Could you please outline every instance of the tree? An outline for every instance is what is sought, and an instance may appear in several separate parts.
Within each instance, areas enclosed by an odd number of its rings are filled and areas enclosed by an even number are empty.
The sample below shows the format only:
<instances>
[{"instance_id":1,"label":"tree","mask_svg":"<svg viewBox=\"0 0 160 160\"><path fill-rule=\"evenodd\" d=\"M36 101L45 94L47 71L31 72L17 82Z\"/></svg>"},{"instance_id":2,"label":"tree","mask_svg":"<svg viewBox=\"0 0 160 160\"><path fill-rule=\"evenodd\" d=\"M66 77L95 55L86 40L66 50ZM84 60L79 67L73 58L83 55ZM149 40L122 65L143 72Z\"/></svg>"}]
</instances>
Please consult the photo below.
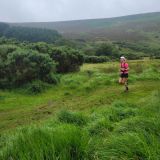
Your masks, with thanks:
<instances>
[{"instance_id":1,"label":"tree","mask_svg":"<svg viewBox=\"0 0 160 160\"><path fill-rule=\"evenodd\" d=\"M41 42L41 41L49 43L53 43L62 37L61 36L56 30L43 29L37 28L22 27L18 27L9 25L6 23L0 23L0 36L5 36L7 38L16 38L18 40L22 41L37 42Z\"/></svg>"}]
</instances>

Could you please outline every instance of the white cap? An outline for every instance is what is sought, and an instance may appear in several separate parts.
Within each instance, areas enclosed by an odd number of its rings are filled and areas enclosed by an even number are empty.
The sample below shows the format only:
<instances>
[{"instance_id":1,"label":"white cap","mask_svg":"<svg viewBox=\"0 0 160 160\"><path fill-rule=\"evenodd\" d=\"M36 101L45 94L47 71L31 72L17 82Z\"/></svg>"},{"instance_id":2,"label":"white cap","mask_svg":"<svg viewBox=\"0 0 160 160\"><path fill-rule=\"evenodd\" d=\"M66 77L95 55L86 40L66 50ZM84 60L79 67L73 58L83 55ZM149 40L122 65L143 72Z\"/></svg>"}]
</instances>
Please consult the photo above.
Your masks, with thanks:
<instances>
[{"instance_id":1,"label":"white cap","mask_svg":"<svg viewBox=\"0 0 160 160\"><path fill-rule=\"evenodd\" d=\"M120 59L125 59L125 57L123 56L121 56Z\"/></svg>"}]
</instances>

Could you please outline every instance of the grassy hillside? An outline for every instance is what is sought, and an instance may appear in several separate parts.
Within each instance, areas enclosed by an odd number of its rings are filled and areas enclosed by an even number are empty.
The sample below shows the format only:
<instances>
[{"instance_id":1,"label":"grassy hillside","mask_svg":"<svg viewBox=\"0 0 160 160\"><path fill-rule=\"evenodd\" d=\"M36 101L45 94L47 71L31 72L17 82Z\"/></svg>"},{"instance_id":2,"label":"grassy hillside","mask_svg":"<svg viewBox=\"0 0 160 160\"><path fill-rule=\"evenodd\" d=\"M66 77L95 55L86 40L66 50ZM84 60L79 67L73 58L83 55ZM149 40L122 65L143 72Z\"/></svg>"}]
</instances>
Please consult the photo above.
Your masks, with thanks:
<instances>
[{"instance_id":1,"label":"grassy hillside","mask_svg":"<svg viewBox=\"0 0 160 160\"><path fill-rule=\"evenodd\" d=\"M159 12L155 13L150 13L134 15L121 17L113 18L100 19L82 20L73 21L59 22L51 22L29 23L20 23L10 24L16 26L34 27L51 29L55 29L59 31L60 33L69 38L80 39L100 39L121 40L145 40L151 36L148 35L148 31L151 34L156 33L156 35L160 36L160 13Z\"/></svg>"},{"instance_id":2,"label":"grassy hillside","mask_svg":"<svg viewBox=\"0 0 160 160\"><path fill-rule=\"evenodd\" d=\"M63 160L98 159L111 159L115 160L122 159L143 159L158 160L160 157L160 146L159 139L160 127L159 111L160 83L159 60L145 60L143 61L130 61L130 72L129 85L130 91L127 93L124 92L124 87L117 84L118 72L118 63L90 64L83 65L80 72L71 74L63 75L60 84L52 87L45 92L38 95L27 95L24 89L19 89L8 91L0 90L0 128L1 132L0 139L0 158L4 160L11 159L15 160L19 159L26 160L48 159L52 160L57 159ZM23 128L18 127L23 126Z\"/></svg>"},{"instance_id":3,"label":"grassy hillside","mask_svg":"<svg viewBox=\"0 0 160 160\"><path fill-rule=\"evenodd\" d=\"M159 82L160 76L159 67L160 69L159 60L146 60L142 61L130 61L131 75L129 80L131 92L127 94L123 93L123 87L117 84L118 74L118 63L112 62L108 63L96 64L86 64L82 67L80 72L78 73L67 74L62 76L60 84L51 88L47 91L41 94L35 96L30 94L26 93L24 89L19 89L8 91L1 90L0 93L0 123L0 129L1 131L21 125L42 119L47 117L51 117L56 111L62 108L66 108L76 110L87 110L93 107L97 107L104 104L109 104L113 103L117 99L121 99L128 102L133 102L137 103L142 98L149 95L152 91L158 89L160 84Z\"/></svg>"}]
</instances>

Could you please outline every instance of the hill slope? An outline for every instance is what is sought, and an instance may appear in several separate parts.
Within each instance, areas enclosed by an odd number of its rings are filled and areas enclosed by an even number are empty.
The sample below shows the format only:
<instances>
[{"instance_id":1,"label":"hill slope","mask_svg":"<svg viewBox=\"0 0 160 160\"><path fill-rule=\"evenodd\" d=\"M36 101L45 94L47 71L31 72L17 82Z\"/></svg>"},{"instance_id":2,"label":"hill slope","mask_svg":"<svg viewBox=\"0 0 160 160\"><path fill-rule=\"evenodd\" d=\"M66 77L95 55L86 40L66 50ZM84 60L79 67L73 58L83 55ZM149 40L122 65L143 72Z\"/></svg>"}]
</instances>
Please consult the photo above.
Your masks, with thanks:
<instances>
[{"instance_id":1,"label":"hill slope","mask_svg":"<svg viewBox=\"0 0 160 160\"><path fill-rule=\"evenodd\" d=\"M156 34L160 35L160 12L156 12L154 13L150 13L133 15L121 17L113 18L96 19L84 20L69 21L59 22L49 22L27 23L12 23L11 25L17 26L34 27L41 28L54 29L58 31L65 36L69 38L80 39L80 38L87 39L101 39L103 38L111 40L139 40L146 39L149 37L148 32L152 32Z\"/></svg>"},{"instance_id":2,"label":"hill slope","mask_svg":"<svg viewBox=\"0 0 160 160\"><path fill-rule=\"evenodd\" d=\"M107 160L111 159L116 160L156 160L160 159L160 104L160 81L159 60L146 60L144 61L129 61L130 67L129 88L129 92L123 92L124 87L116 84L118 76L117 71L119 64L115 62L100 64L86 64L81 68L80 72L62 75L60 84L56 86L52 86L45 92L38 95L27 95L24 90L0 90L0 132L0 160L18 159L23 160L51 160Z\"/></svg>"},{"instance_id":3,"label":"hill slope","mask_svg":"<svg viewBox=\"0 0 160 160\"><path fill-rule=\"evenodd\" d=\"M50 43L54 43L55 41L60 39L61 37L61 36L57 31L52 29L53 30L38 28L28 27L14 26L10 26L10 25L6 23L1 23L0 21L0 37L5 36L3 37L10 38L16 38L18 40L22 41L37 42L42 41Z\"/></svg>"}]
</instances>

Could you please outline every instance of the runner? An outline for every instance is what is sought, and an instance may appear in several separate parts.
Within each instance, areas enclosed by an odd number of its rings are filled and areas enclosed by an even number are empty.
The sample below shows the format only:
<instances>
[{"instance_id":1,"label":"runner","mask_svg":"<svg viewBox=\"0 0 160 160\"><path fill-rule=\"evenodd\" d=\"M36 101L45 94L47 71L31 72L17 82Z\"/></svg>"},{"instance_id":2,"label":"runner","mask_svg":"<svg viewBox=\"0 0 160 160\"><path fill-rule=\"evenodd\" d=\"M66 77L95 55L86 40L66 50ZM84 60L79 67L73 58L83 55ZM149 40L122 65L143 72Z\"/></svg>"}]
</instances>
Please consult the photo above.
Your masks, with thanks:
<instances>
[{"instance_id":1,"label":"runner","mask_svg":"<svg viewBox=\"0 0 160 160\"><path fill-rule=\"evenodd\" d=\"M120 75L119 82L120 84L124 84L125 86L125 91L128 91L129 90L128 85L128 76L129 66L127 62L125 57L123 56L121 57L120 58Z\"/></svg>"}]
</instances>

